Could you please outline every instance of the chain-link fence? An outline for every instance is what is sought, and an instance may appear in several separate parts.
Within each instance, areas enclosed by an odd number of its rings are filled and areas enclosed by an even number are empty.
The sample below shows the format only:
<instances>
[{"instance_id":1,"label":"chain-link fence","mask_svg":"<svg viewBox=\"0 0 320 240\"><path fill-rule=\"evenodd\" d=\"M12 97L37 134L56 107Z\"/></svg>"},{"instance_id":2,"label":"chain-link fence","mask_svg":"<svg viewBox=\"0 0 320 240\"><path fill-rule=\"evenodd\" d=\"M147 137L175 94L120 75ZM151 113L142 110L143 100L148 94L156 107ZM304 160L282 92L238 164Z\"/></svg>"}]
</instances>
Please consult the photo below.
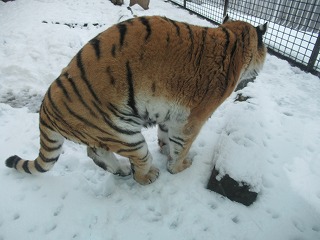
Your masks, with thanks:
<instances>
[{"instance_id":1,"label":"chain-link fence","mask_svg":"<svg viewBox=\"0 0 320 240\"><path fill-rule=\"evenodd\" d=\"M302 69L320 76L320 56L319 52L320 48L320 0L301 0L297 1L291 0L267 0L263 1L253 0L170 0L170 1L183 7L217 24L221 23L224 15L228 13L231 18L238 20L243 20L249 22L254 25L258 25L267 22L269 23L267 33L264 37L264 41L271 53L283 58L296 65Z\"/></svg>"}]
</instances>

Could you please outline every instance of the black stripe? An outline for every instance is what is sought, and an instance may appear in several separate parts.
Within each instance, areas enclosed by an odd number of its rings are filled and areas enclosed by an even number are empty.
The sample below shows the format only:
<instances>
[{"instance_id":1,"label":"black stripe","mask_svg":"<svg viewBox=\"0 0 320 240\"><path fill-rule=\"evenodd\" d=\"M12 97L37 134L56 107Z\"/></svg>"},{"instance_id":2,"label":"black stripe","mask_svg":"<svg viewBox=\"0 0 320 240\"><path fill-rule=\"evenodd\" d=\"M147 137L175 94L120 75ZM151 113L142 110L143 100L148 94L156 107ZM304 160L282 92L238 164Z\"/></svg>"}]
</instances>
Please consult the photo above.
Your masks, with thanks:
<instances>
[{"instance_id":1,"label":"black stripe","mask_svg":"<svg viewBox=\"0 0 320 240\"><path fill-rule=\"evenodd\" d=\"M230 58L232 59L234 56L238 41L239 40L236 40L232 48ZM231 67L230 65L229 67Z\"/></svg>"},{"instance_id":2,"label":"black stripe","mask_svg":"<svg viewBox=\"0 0 320 240\"><path fill-rule=\"evenodd\" d=\"M146 120L150 120L150 118L148 110L146 109L143 115L142 116L143 119Z\"/></svg>"},{"instance_id":3,"label":"black stripe","mask_svg":"<svg viewBox=\"0 0 320 240\"><path fill-rule=\"evenodd\" d=\"M231 70L235 70L233 66L233 64L231 64L232 61L236 61L234 59L235 52L238 44L238 40L236 39L232 47L230 54L230 62L228 65L228 69L226 75L226 85L225 87L227 88L229 84L229 81L232 79L229 79L230 73ZM232 84L231 82L232 86L236 84L236 79L233 79Z\"/></svg>"},{"instance_id":4,"label":"black stripe","mask_svg":"<svg viewBox=\"0 0 320 240\"><path fill-rule=\"evenodd\" d=\"M24 161L22 167L25 172L31 174L30 169L29 171L28 162L30 161Z\"/></svg>"},{"instance_id":5,"label":"black stripe","mask_svg":"<svg viewBox=\"0 0 320 240\"><path fill-rule=\"evenodd\" d=\"M111 121L109 119L105 118L105 121L108 125L110 127L114 130L120 133L128 135L132 135L140 133L140 131L132 131L130 130L122 129L117 126Z\"/></svg>"},{"instance_id":6,"label":"black stripe","mask_svg":"<svg viewBox=\"0 0 320 240\"><path fill-rule=\"evenodd\" d=\"M167 48L169 46L170 40L170 36L168 32L167 34L166 40L167 44Z\"/></svg>"},{"instance_id":7,"label":"black stripe","mask_svg":"<svg viewBox=\"0 0 320 240\"><path fill-rule=\"evenodd\" d=\"M114 43L112 46L111 53L113 57L116 57L116 46Z\"/></svg>"},{"instance_id":8,"label":"black stripe","mask_svg":"<svg viewBox=\"0 0 320 240\"><path fill-rule=\"evenodd\" d=\"M165 125L161 124L158 125L160 130L163 132L167 133L168 131L167 127Z\"/></svg>"},{"instance_id":9,"label":"black stripe","mask_svg":"<svg viewBox=\"0 0 320 240\"><path fill-rule=\"evenodd\" d=\"M98 105L94 103L94 105L100 113L104 120L107 125L114 130L120 133L128 135L133 135L139 133L141 132L139 131L134 131L122 129L115 125L110 119L110 118L107 113L104 112ZM113 134L107 133L110 135L112 135Z\"/></svg>"},{"instance_id":10,"label":"black stripe","mask_svg":"<svg viewBox=\"0 0 320 240\"><path fill-rule=\"evenodd\" d=\"M149 156L149 151L147 151L146 155L143 157L138 159L141 160L139 161L146 162L148 160Z\"/></svg>"},{"instance_id":11,"label":"black stripe","mask_svg":"<svg viewBox=\"0 0 320 240\"><path fill-rule=\"evenodd\" d=\"M180 146L182 147L180 148L183 148L183 144L171 138L169 138L170 141Z\"/></svg>"},{"instance_id":12,"label":"black stripe","mask_svg":"<svg viewBox=\"0 0 320 240\"><path fill-rule=\"evenodd\" d=\"M134 165L130 162L131 169L133 176L135 173Z\"/></svg>"},{"instance_id":13,"label":"black stripe","mask_svg":"<svg viewBox=\"0 0 320 240\"><path fill-rule=\"evenodd\" d=\"M95 129L100 131L104 133L109 133L107 132L101 128L100 128L95 124L90 122L90 121L79 115L69 108L67 104L64 101L64 106L65 106L69 114L70 114L80 121L87 125L88 126Z\"/></svg>"},{"instance_id":14,"label":"black stripe","mask_svg":"<svg viewBox=\"0 0 320 240\"><path fill-rule=\"evenodd\" d=\"M69 101L71 101L71 99L67 91L60 78L60 77L56 79L57 86L61 89L62 89L63 93L68 100Z\"/></svg>"},{"instance_id":15,"label":"black stripe","mask_svg":"<svg viewBox=\"0 0 320 240\"><path fill-rule=\"evenodd\" d=\"M57 115L61 116L61 113L59 109L56 105L52 98L51 93L51 89L52 85L51 85L48 90L47 93L48 99L50 104L52 105L54 111L55 110L57 113Z\"/></svg>"},{"instance_id":16,"label":"black stripe","mask_svg":"<svg viewBox=\"0 0 320 240\"><path fill-rule=\"evenodd\" d=\"M247 71L251 64L253 57L253 53L251 53L250 58L249 64L248 64L243 73L245 73Z\"/></svg>"},{"instance_id":17,"label":"black stripe","mask_svg":"<svg viewBox=\"0 0 320 240\"><path fill-rule=\"evenodd\" d=\"M228 54L227 52L230 42L230 35L227 29L223 27L221 27L224 33L225 33L226 40L225 44L224 49L225 56L224 54L222 62L223 68L224 69L225 69L224 64L225 66L224 62Z\"/></svg>"},{"instance_id":18,"label":"black stripe","mask_svg":"<svg viewBox=\"0 0 320 240\"><path fill-rule=\"evenodd\" d=\"M126 68L127 78L129 93L128 100L128 104L131 108L132 109L134 114L138 115L138 111L136 107L135 98L133 83L133 78L131 69L129 61L127 61L126 64Z\"/></svg>"},{"instance_id":19,"label":"black stripe","mask_svg":"<svg viewBox=\"0 0 320 240\"><path fill-rule=\"evenodd\" d=\"M152 92L155 93L156 89L156 84L157 83L153 82L151 88Z\"/></svg>"},{"instance_id":20,"label":"black stripe","mask_svg":"<svg viewBox=\"0 0 320 240\"><path fill-rule=\"evenodd\" d=\"M40 116L40 123L46 127L52 130L53 131L57 131L66 133L66 132L61 129L55 122L54 120L59 123L60 122L62 121L56 117L51 114L53 113L48 112L46 108L43 108L42 114L43 113L47 117L55 129L54 129L47 125L47 124ZM67 135L69 134L65 134Z\"/></svg>"},{"instance_id":21,"label":"black stripe","mask_svg":"<svg viewBox=\"0 0 320 240\"><path fill-rule=\"evenodd\" d=\"M89 110L90 114L94 116L95 117L97 117L96 113L94 112L84 100L77 87L77 86L72 78L67 75L69 74L65 74L65 75L67 78L72 87L73 90L82 104L84 105L87 110Z\"/></svg>"},{"instance_id":22,"label":"black stripe","mask_svg":"<svg viewBox=\"0 0 320 240\"><path fill-rule=\"evenodd\" d=\"M246 35L244 31L241 33L242 45L242 51L243 55L245 51L245 45L246 47L245 40Z\"/></svg>"},{"instance_id":23,"label":"black stripe","mask_svg":"<svg viewBox=\"0 0 320 240\"><path fill-rule=\"evenodd\" d=\"M37 171L43 173L49 171L44 169L43 169L40 164L39 164L37 160L34 162L35 167Z\"/></svg>"},{"instance_id":24,"label":"black stripe","mask_svg":"<svg viewBox=\"0 0 320 240\"><path fill-rule=\"evenodd\" d=\"M94 48L97 59L100 59L101 52L100 51L100 40L96 38L94 38L91 40L89 42L93 48Z\"/></svg>"},{"instance_id":25,"label":"black stripe","mask_svg":"<svg viewBox=\"0 0 320 240\"><path fill-rule=\"evenodd\" d=\"M120 120L133 123L134 124L139 125L143 124L139 121L135 121L134 119L131 118L133 117L136 118L133 114L132 117L128 117L128 116L125 115L123 116L120 111L116 108L109 105L108 108L113 114L114 115L120 119Z\"/></svg>"},{"instance_id":26,"label":"black stripe","mask_svg":"<svg viewBox=\"0 0 320 240\"><path fill-rule=\"evenodd\" d=\"M87 138L80 132L75 132L73 131L69 132L69 133L62 129L57 123L61 123L60 124L65 126L69 129L73 129L72 126L69 125L57 111L56 113L54 108L50 108L54 113L57 116L52 115L44 106L43 108L43 112L47 117L48 118L55 129L51 128L52 131L56 131L60 133L61 135L66 137L71 135L80 140L83 142L85 142L82 140ZM46 121L43 120L43 122L41 122L42 124ZM48 126L44 125L49 128L49 126L47 125Z\"/></svg>"},{"instance_id":27,"label":"black stripe","mask_svg":"<svg viewBox=\"0 0 320 240\"><path fill-rule=\"evenodd\" d=\"M242 32L241 36L242 38L242 46L243 56L245 53L246 46L248 46L251 40L250 39L250 29L246 26ZM246 42L246 35L248 39Z\"/></svg>"},{"instance_id":28,"label":"black stripe","mask_svg":"<svg viewBox=\"0 0 320 240\"><path fill-rule=\"evenodd\" d=\"M45 120L43 120L43 119L40 115L40 121L41 125L42 125L51 130L52 131L56 131L54 129L47 124ZM43 112L46 116L48 114L43 111Z\"/></svg>"},{"instance_id":29,"label":"black stripe","mask_svg":"<svg viewBox=\"0 0 320 240\"><path fill-rule=\"evenodd\" d=\"M48 163L52 163L57 161L59 157L59 154L57 157L53 158L47 158L40 152L39 151L39 156L42 160L43 162Z\"/></svg>"},{"instance_id":30,"label":"black stripe","mask_svg":"<svg viewBox=\"0 0 320 240\"><path fill-rule=\"evenodd\" d=\"M145 37L145 40L146 42L151 35L152 31L150 26L149 21L148 19L144 17L140 17L139 19L141 22L146 28L147 33Z\"/></svg>"},{"instance_id":31,"label":"black stripe","mask_svg":"<svg viewBox=\"0 0 320 240\"><path fill-rule=\"evenodd\" d=\"M112 74L112 72L110 66L108 66L106 72L107 70L108 77L109 75L111 85L115 85L116 81L116 80Z\"/></svg>"},{"instance_id":32,"label":"black stripe","mask_svg":"<svg viewBox=\"0 0 320 240\"><path fill-rule=\"evenodd\" d=\"M172 139L176 139L177 141L181 141L179 142L185 143L185 140L182 138L176 136L172 136Z\"/></svg>"},{"instance_id":33,"label":"black stripe","mask_svg":"<svg viewBox=\"0 0 320 240\"><path fill-rule=\"evenodd\" d=\"M132 135L140 133L140 131L134 131L123 129L122 129L117 126L110 120L106 117L104 119L106 123L107 123L109 127L118 132L124 134L128 135Z\"/></svg>"},{"instance_id":34,"label":"black stripe","mask_svg":"<svg viewBox=\"0 0 320 240\"><path fill-rule=\"evenodd\" d=\"M108 108L111 112L111 108L118 112L119 114L132 118L137 118L135 119L140 120L140 118L138 116L131 113L129 113L119 110L116 106L111 103L108 104Z\"/></svg>"},{"instance_id":35,"label":"black stripe","mask_svg":"<svg viewBox=\"0 0 320 240\"><path fill-rule=\"evenodd\" d=\"M62 115L60 111L53 101L51 97L51 89L50 87L47 93L48 93L47 97L48 96L49 103L50 103L52 107L49 109L52 110L54 112L55 116L51 113L45 108L43 108L43 111L45 115L46 115L51 122L51 123L56 129L61 130L61 128L56 124L60 122L60 123L65 122L63 119ZM54 120L51 118L53 118L57 121L52 121ZM64 130L63 132L65 132Z\"/></svg>"},{"instance_id":36,"label":"black stripe","mask_svg":"<svg viewBox=\"0 0 320 240\"><path fill-rule=\"evenodd\" d=\"M125 152L133 152L141 149L143 146L139 146L135 148L125 149L121 149L116 152L119 154Z\"/></svg>"},{"instance_id":37,"label":"black stripe","mask_svg":"<svg viewBox=\"0 0 320 240\"><path fill-rule=\"evenodd\" d=\"M53 129L51 130L59 133L64 137L68 139L73 136L76 139L87 145L89 145L85 143L87 142L86 139L90 138L96 140L96 139L92 137L88 134L84 132L74 131L73 130L73 126L72 126L65 121L61 116L56 117L54 116L44 108L43 107L43 112L51 122L51 123L55 129ZM68 132L63 129L57 124L64 126L71 131ZM57 122L58 124L55 123Z\"/></svg>"},{"instance_id":38,"label":"black stripe","mask_svg":"<svg viewBox=\"0 0 320 240\"><path fill-rule=\"evenodd\" d=\"M190 60L191 60L193 56L194 46L194 35L192 30L189 24L185 23L186 28L187 27L189 35L189 38L191 42L189 50Z\"/></svg>"},{"instance_id":39,"label":"black stripe","mask_svg":"<svg viewBox=\"0 0 320 240\"><path fill-rule=\"evenodd\" d=\"M180 36L180 28L178 24L174 21L170 19L168 19L175 27L176 28L176 32L177 36L181 37Z\"/></svg>"},{"instance_id":40,"label":"black stripe","mask_svg":"<svg viewBox=\"0 0 320 240\"><path fill-rule=\"evenodd\" d=\"M82 62L82 56L81 58L82 53L81 49L77 55L77 65L80 70L81 76L81 78L85 83L89 90L91 94L97 102L101 104L100 100L99 99L93 89L91 85L86 76L85 70Z\"/></svg>"},{"instance_id":41,"label":"black stripe","mask_svg":"<svg viewBox=\"0 0 320 240\"><path fill-rule=\"evenodd\" d=\"M171 113L169 109L168 112L167 112L165 117L163 121L165 122L169 120L170 120L171 114L170 116Z\"/></svg>"},{"instance_id":42,"label":"black stripe","mask_svg":"<svg viewBox=\"0 0 320 240\"><path fill-rule=\"evenodd\" d=\"M50 139L48 135L42 130L41 129L40 127L41 138L42 137L48 142L53 143L57 143L58 141Z\"/></svg>"},{"instance_id":43,"label":"black stripe","mask_svg":"<svg viewBox=\"0 0 320 240\"><path fill-rule=\"evenodd\" d=\"M48 111L47 110L46 108L43 108L44 112L48 118L55 129L52 129L52 131L58 131L61 135L66 137L67 136L73 135L76 139L86 139L86 138L81 132L77 132L77 133L73 131L68 132L63 129L58 125L59 123L63 126L66 126L68 130L69 129L73 129L73 127L68 124L63 118L62 115L57 112L54 108L49 108L54 111L55 116ZM80 138L79 136L80 134Z\"/></svg>"},{"instance_id":44,"label":"black stripe","mask_svg":"<svg viewBox=\"0 0 320 240\"><path fill-rule=\"evenodd\" d=\"M127 26L123 23L117 25L120 35L120 41L119 39L120 46L121 48L124 44L124 41L127 30Z\"/></svg>"},{"instance_id":45,"label":"black stripe","mask_svg":"<svg viewBox=\"0 0 320 240\"><path fill-rule=\"evenodd\" d=\"M51 96L51 86L50 86L47 92L47 96L50 104L51 104L52 107L49 109L52 110L54 112L55 116L49 112L46 108L42 108L44 109L44 112L47 116L49 120L50 118L51 123L56 129L66 133L67 132L63 130L56 124L59 123L64 123L67 127L68 125L63 118L61 113L59 109L54 102ZM53 118L57 121L53 121L52 119ZM68 133L65 135L69 135ZM76 137L74 134L73 135ZM70 129L72 129L71 127Z\"/></svg>"},{"instance_id":46,"label":"black stripe","mask_svg":"<svg viewBox=\"0 0 320 240\"><path fill-rule=\"evenodd\" d=\"M44 140L43 142L41 138L40 140L40 144L42 148L48 152L56 151L56 150L60 149L62 145L61 144L56 147L49 147L45 142L44 144Z\"/></svg>"},{"instance_id":47,"label":"black stripe","mask_svg":"<svg viewBox=\"0 0 320 240\"><path fill-rule=\"evenodd\" d=\"M137 141L139 142L130 143L121 141L116 139L103 137L98 137L98 139L104 142L118 143L124 146L131 147L135 147L143 143L145 143L145 140Z\"/></svg>"},{"instance_id":48,"label":"black stripe","mask_svg":"<svg viewBox=\"0 0 320 240\"><path fill-rule=\"evenodd\" d=\"M207 27L203 29L202 34L202 44L200 45L201 47L199 52L198 55L196 62L196 66L199 66L204 52L206 38L208 29Z\"/></svg>"},{"instance_id":49,"label":"black stripe","mask_svg":"<svg viewBox=\"0 0 320 240\"><path fill-rule=\"evenodd\" d=\"M236 49L236 48L238 44L238 39L236 39L232 47L230 54L230 62L229 62L227 71L226 76L226 89L229 84L230 79L229 78L231 69L232 67L234 72L233 64L230 63L233 61L234 61L234 56ZM233 85L234 84L237 82L233 81ZM230 40L228 44L230 45Z\"/></svg>"}]
</instances>

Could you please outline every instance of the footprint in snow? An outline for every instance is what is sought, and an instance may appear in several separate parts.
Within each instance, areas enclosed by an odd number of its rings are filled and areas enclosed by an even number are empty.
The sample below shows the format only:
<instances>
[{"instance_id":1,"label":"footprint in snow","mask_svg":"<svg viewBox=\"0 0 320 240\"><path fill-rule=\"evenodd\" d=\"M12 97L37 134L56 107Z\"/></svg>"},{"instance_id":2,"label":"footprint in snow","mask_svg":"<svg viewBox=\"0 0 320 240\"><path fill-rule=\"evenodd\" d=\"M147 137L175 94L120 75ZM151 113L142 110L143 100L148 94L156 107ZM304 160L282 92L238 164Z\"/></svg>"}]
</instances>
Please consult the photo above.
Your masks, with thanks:
<instances>
[{"instance_id":1,"label":"footprint in snow","mask_svg":"<svg viewBox=\"0 0 320 240\"><path fill-rule=\"evenodd\" d=\"M267 209L266 212L271 215L272 218L274 219L278 219L280 216L280 214L275 211L271 209Z\"/></svg>"},{"instance_id":2,"label":"footprint in snow","mask_svg":"<svg viewBox=\"0 0 320 240\"><path fill-rule=\"evenodd\" d=\"M51 223L53 224L48 225L48 226L45 231L46 234L48 234L53 231L57 228L57 224Z\"/></svg>"},{"instance_id":3,"label":"footprint in snow","mask_svg":"<svg viewBox=\"0 0 320 240\"><path fill-rule=\"evenodd\" d=\"M316 225L312 227L312 230L316 232L320 232L320 225Z\"/></svg>"},{"instance_id":4,"label":"footprint in snow","mask_svg":"<svg viewBox=\"0 0 320 240\"><path fill-rule=\"evenodd\" d=\"M20 214L19 213L15 213L17 214L14 214L13 219L15 221L19 219L20 218Z\"/></svg>"},{"instance_id":5,"label":"footprint in snow","mask_svg":"<svg viewBox=\"0 0 320 240\"><path fill-rule=\"evenodd\" d=\"M59 205L56 209L53 214L54 216L58 216L61 212L63 208L63 205Z\"/></svg>"}]
</instances>

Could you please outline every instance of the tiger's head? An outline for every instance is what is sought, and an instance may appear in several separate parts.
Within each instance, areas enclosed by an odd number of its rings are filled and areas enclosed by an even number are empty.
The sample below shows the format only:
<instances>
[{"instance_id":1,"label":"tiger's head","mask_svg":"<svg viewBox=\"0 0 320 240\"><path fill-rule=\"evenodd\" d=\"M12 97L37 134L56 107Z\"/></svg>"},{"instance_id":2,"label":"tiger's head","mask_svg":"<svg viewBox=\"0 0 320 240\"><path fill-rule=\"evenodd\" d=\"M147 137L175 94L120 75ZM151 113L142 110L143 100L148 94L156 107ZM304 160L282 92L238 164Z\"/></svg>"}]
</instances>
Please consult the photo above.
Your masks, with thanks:
<instances>
[{"instance_id":1,"label":"tiger's head","mask_svg":"<svg viewBox=\"0 0 320 240\"><path fill-rule=\"evenodd\" d=\"M268 23L265 23L256 27L253 26L249 23L241 21L235 21L230 19L228 15L226 15L223 20L222 26L228 29L237 35L239 41L242 46L243 52L242 56L243 66L238 83L242 81L242 80L251 79L257 76L259 71L262 69L267 53L267 49L263 42L263 36L266 32L268 27Z\"/></svg>"}]
</instances>

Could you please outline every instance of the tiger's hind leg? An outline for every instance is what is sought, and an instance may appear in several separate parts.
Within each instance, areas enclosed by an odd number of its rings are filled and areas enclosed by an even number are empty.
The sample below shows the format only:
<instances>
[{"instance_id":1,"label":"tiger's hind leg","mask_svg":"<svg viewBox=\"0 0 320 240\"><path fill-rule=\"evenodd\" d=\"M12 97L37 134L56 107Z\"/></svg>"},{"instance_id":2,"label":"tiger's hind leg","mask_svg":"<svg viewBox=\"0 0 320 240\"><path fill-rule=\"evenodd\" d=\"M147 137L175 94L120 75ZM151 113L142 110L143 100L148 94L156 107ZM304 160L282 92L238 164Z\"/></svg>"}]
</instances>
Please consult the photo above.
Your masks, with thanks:
<instances>
[{"instance_id":1,"label":"tiger's hind leg","mask_svg":"<svg viewBox=\"0 0 320 240\"><path fill-rule=\"evenodd\" d=\"M139 183L143 185L149 184L153 182L158 178L159 174L159 170L152 165L152 156L149 151L143 135L140 133L129 134L124 138L123 136L117 140L118 145L113 145L109 144L110 150L124 157L129 158L134 179Z\"/></svg>"},{"instance_id":2,"label":"tiger's hind leg","mask_svg":"<svg viewBox=\"0 0 320 240\"><path fill-rule=\"evenodd\" d=\"M201 122L192 123L192 122L189 118L189 123L185 125L181 125L169 126L168 137L169 135L169 140L170 154L169 159L167 165L167 169L170 173L174 174L182 171L187 168L191 166L192 162L188 155L191 146L196 137L200 130L203 123Z\"/></svg>"},{"instance_id":3,"label":"tiger's hind leg","mask_svg":"<svg viewBox=\"0 0 320 240\"><path fill-rule=\"evenodd\" d=\"M109 172L123 177L127 176L131 174L131 169L129 165L127 166L121 164L114 154L115 153L106 150L102 148L95 148L87 147L87 154L95 163L97 165L103 169Z\"/></svg>"}]
</instances>

